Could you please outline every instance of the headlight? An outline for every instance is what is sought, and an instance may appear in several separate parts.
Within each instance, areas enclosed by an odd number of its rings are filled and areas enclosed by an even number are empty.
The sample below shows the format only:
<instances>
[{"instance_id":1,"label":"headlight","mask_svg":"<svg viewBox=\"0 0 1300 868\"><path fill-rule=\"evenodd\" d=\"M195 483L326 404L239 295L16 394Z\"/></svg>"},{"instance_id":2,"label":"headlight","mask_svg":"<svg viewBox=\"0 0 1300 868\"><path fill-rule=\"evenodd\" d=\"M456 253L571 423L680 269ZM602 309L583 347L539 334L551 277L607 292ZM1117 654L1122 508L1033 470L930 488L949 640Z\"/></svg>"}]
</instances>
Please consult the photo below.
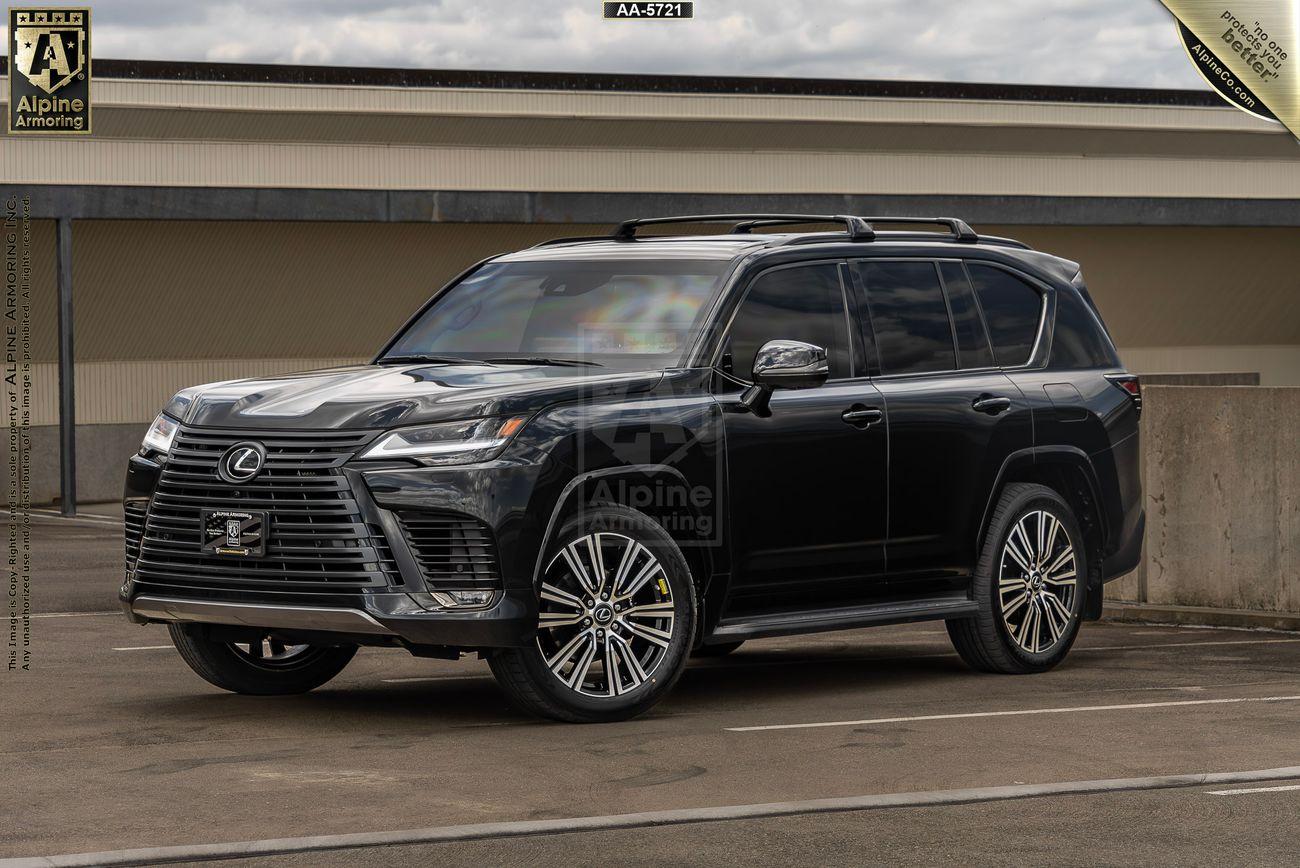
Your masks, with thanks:
<instances>
[{"instance_id":1,"label":"headlight","mask_svg":"<svg viewBox=\"0 0 1300 868\"><path fill-rule=\"evenodd\" d=\"M405 458L417 458L431 464L462 464L485 460L501 450L511 438L523 427L528 417L489 418L431 425L395 430L384 435L360 455L360 459Z\"/></svg>"},{"instance_id":2,"label":"headlight","mask_svg":"<svg viewBox=\"0 0 1300 868\"><path fill-rule=\"evenodd\" d=\"M151 451L157 452L164 455L168 454L179 427L179 423L165 414L160 413L155 419L144 437L141 450L141 454Z\"/></svg>"}]
</instances>

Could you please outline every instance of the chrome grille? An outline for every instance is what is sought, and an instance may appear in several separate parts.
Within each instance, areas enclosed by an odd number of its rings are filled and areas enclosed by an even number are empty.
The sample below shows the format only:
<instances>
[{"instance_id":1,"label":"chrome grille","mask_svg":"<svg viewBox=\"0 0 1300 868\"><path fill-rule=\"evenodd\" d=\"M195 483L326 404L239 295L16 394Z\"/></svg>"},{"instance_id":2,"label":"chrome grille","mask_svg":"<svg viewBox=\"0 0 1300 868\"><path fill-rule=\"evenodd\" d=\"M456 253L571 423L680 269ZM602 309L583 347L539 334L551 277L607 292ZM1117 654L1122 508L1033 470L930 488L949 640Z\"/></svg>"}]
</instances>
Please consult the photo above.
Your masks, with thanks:
<instances>
[{"instance_id":1,"label":"chrome grille","mask_svg":"<svg viewBox=\"0 0 1300 868\"><path fill-rule=\"evenodd\" d=\"M433 590L474 589L495 589L501 586L495 546L490 529L478 520L465 516L441 513L407 511L398 514L399 524L429 588Z\"/></svg>"},{"instance_id":2,"label":"chrome grille","mask_svg":"<svg viewBox=\"0 0 1300 868\"><path fill-rule=\"evenodd\" d=\"M378 586L401 583L396 566L383 534L367 523L341 467L375 432L180 429L148 510L137 568L137 581L156 584L318 590L325 588ZM204 508L267 511L269 522L266 556L256 558L222 557L203 552L200 516ZM253 441L263 445L268 455L262 473L247 483L229 484L217 477L216 466L223 452L240 441Z\"/></svg>"}]
</instances>

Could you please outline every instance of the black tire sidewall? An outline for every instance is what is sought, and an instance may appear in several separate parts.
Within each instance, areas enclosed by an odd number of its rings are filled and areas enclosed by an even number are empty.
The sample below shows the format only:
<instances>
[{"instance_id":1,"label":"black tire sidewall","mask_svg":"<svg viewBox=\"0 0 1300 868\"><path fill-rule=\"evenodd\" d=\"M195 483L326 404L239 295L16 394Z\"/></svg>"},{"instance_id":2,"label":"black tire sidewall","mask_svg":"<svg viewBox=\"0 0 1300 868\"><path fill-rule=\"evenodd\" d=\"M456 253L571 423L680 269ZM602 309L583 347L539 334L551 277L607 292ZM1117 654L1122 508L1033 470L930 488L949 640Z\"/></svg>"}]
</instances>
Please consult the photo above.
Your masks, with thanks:
<instances>
[{"instance_id":1,"label":"black tire sidewall","mask_svg":"<svg viewBox=\"0 0 1300 868\"><path fill-rule=\"evenodd\" d=\"M348 664L358 649L356 645L315 647L299 662L287 665L263 666L245 658L227 643L215 641L198 634L191 626L170 623L169 630L173 643L184 660L198 675L217 687L237 693L255 695L286 695L307 692L331 680Z\"/></svg>"},{"instance_id":2,"label":"black tire sidewall","mask_svg":"<svg viewBox=\"0 0 1300 868\"><path fill-rule=\"evenodd\" d=\"M976 575L976 598L991 620L1005 652L1025 671L1042 671L1053 667L1065 658L1077 637L1081 624L1086 595L1087 553L1081 530L1071 508L1055 491L1040 485L1019 485L1015 491L1008 490L1010 497L988 531ZM1012 528L1025 514L1044 508L1060 521L1074 551L1076 562L1076 585L1070 622L1062 639L1052 648L1045 652L1033 653L1022 648L1010 634L1002 614L997 574L1003 545Z\"/></svg>"},{"instance_id":3,"label":"black tire sidewall","mask_svg":"<svg viewBox=\"0 0 1300 868\"><path fill-rule=\"evenodd\" d=\"M648 680L639 687L615 697L595 697L584 695L562 684L547 665L533 637L517 652L533 688L574 717L586 720L623 719L639 714L653 705L674 685L684 670L693 635L696 607L693 581L684 557L672 537L652 519L630 508L610 505L586 508L565 522L554 536L543 563L548 565L563 544L596 531L621 533L646 546L660 561L670 588L674 605L673 637L664 657Z\"/></svg>"}]
</instances>

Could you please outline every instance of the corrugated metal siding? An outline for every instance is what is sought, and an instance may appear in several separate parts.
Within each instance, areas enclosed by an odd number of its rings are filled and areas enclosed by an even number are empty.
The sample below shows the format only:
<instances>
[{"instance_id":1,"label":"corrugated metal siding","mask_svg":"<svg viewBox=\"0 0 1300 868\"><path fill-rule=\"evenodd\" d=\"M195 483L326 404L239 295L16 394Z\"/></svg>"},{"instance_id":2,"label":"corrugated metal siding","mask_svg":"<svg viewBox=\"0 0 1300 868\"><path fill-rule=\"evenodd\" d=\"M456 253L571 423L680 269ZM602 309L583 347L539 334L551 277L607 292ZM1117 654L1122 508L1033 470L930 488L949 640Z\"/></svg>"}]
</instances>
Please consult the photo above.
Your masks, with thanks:
<instances>
[{"instance_id":1,"label":"corrugated metal siding","mask_svg":"<svg viewBox=\"0 0 1300 868\"><path fill-rule=\"evenodd\" d=\"M10 137L0 141L0 163L13 169L10 181L38 183L369 189L532 190L589 192L806 193L1089 196L1164 196L1300 198L1300 174L1294 161L1148 157L1073 157L1015 154L824 153L820 152L465 148L427 148L411 146L21 139Z\"/></svg>"},{"instance_id":2,"label":"corrugated metal siding","mask_svg":"<svg viewBox=\"0 0 1300 868\"><path fill-rule=\"evenodd\" d=\"M891 123L948 123L1152 129L1223 130L1276 134L1278 127L1228 107L1193 107L957 99L924 99L796 95L684 94L349 86L98 79L95 83L95 107L129 106L172 107L178 110L233 109L256 112L283 111L380 114L488 115L522 117L584 117L737 120L837 121Z\"/></svg>"},{"instance_id":3,"label":"corrugated metal siding","mask_svg":"<svg viewBox=\"0 0 1300 868\"><path fill-rule=\"evenodd\" d=\"M184 387L216 381L273 375L363 362L369 359L262 359L83 362L76 365L76 412L78 425L149 422L174 393ZM57 365L49 362L33 365L32 425L52 425L58 422L57 391Z\"/></svg>"}]
</instances>

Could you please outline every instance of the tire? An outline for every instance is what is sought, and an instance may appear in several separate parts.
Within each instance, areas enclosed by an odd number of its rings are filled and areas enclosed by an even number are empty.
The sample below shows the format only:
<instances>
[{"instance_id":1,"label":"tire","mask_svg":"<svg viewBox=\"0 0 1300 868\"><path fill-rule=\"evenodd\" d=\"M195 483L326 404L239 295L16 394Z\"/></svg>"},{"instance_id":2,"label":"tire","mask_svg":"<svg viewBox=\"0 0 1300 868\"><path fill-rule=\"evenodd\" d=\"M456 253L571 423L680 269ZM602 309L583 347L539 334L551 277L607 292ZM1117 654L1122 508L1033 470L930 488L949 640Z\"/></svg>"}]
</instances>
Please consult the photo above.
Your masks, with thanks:
<instances>
[{"instance_id":1,"label":"tire","mask_svg":"<svg viewBox=\"0 0 1300 868\"><path fill-rule=\"evenodd\" d=\"M528 713L566 722L584 723L626 720L647 711L671 689L685 668L697 614L694 587L686 561L671 536L647 516L622 506L600 505L583 510L560 527L549 547L539 589L539 625L534 638L521 647L500 650L488 660L494 675L513 704Z\"/></svg>"},{"instance_id":2,"label":"tire","mask_svg":"<svg viewBox=\"0 0 1300 868\"><path fill-rule=\"evenodd\" d=\"M691 656L697 658L711 658L722 657L730 654L739 648L744 644L744 640L701 646L693 651Z\"/></svg>"},{"instance_id":3,"label":"tire","mask_svg":"<svg viewBox=\"0 0 1300 868\"><path fill-rule=\"evenodd\" d=\"M1087 553L1080 527L1070 507L1056 491L1038 484L1016 483L1007 486L999 498L984 539L973 582L973 596L980 609L973 618L948 620L947 629L957 652L967 664L978 671L1009 674L1044 672L1056 666L1066 657L1079 632L1086 595L1082 578L1088 575Z\"/></svg>"},{"instance_id":4,"label":"tire","mask_svg":"<svg viewBox=\"0 0 1300 868\"><path fill-rule=\"evenodd\" d=\"M325 646L291 645L268 637L257 643L223 643L204 638L181 624L171 623L168 627L173 643L184 660L199 676L217 687L236 693L252 695L287 695L303 693L325 684L345 668L357 651L356 645Z\"/></svg>"}]
</instances>

